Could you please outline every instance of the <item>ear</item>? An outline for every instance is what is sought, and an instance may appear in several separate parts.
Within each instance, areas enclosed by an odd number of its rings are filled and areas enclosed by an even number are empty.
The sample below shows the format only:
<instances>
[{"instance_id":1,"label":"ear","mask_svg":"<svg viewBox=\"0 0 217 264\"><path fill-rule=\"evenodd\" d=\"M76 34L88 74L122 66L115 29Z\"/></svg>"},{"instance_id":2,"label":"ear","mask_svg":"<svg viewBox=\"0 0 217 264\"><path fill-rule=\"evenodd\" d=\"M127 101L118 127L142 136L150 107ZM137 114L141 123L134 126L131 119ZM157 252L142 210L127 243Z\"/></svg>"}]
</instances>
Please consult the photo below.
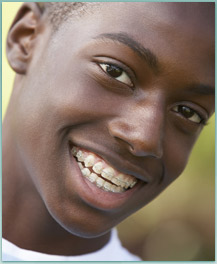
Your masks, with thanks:
<instances>
[{"instance_id":1,"label":"ear","mask_svg":"<svg viewBox=\"0 0 217 264\"><path fill-rule=\"evenodd\" d=\"M21 7L16 16L9 31L7 39L7 55L8 61L10 65L15 72L19 74L25 74L27 70L28 64L30 62L33 52L34 41L35 41L37 34L37 28L39 24L40 19L42 15L42 11L36 3L24 3Z\"/></svg>"}]
</instances>

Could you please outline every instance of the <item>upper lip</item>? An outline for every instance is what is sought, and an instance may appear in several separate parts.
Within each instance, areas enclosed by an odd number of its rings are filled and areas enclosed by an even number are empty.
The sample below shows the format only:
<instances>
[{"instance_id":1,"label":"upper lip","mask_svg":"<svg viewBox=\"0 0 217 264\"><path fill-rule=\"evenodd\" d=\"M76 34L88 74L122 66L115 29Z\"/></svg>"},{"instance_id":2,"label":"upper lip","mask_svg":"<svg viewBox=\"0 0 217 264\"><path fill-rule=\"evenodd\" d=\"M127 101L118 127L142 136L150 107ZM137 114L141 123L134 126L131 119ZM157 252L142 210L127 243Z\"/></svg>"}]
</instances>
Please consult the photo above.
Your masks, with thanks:
<instances>
[{"instance_id":1,"label":"upper lip","mask_svg":"<svg viewBox=\"0 0 217 264\"><path fill-rule=\"evenodd\" d=\"M148 183L151 181L150 176L145 169L137 166L131 163L129 160L125 160L121 157L115 153L110 154L106 154L101 151L94 149L90 147L84 146L80 144L73 144L71 141L71 145L94 153L101 157L104 160L112 167L116 169L122 173L127 174L133 176L142 181L146 183Z\"/></svg>"}]
</instances>

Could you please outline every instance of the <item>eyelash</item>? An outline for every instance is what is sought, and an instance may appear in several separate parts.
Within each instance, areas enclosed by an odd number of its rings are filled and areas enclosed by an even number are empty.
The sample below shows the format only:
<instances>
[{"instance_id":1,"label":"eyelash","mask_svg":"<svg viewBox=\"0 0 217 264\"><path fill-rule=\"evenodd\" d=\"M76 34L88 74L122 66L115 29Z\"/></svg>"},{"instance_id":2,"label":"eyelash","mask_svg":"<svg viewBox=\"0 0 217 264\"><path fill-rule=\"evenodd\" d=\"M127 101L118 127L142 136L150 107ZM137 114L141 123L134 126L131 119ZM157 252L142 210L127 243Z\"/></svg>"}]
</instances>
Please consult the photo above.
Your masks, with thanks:
<instances>
[{"instance_id":1,"label":"eyelash","mask_svg":"<svg viewBox=\"0 0 217 264\"><path fill-rule=\"evenodd\" d=\"M126 85L131 88L130 89L134 90L134 85L133 78L134 80L134 75L130 70L127 66L123 65L120 66L115 63L111 62L107 62L103 61L101 62L98 61L96 62L102 71L110 78L111 78L116 81L124 85ZM108 69L110 66L110 71L115 70L116 70L120 71L120 75L115 77L108 73ZM125 81L120 80L121 77L124 78Z\"/></svg>"},{"instance_id":2,"label":"eyelash","mask_svg":"<svg viewBox=\"0 0 217 264\"><path fill-rule=\"evenodd\" d=\"M172 108L173 111L181 115L182 115L182 117L188 120L193 123L200 125L207 125L207 119L205 118L199 113L190 107L183 105L177 105ZM197 122L190 119L194 117L194 115L196 115L195 118L199 118L200 120ZM190 114L189 118L188 116L187 118L183 112L183 111L187 110L186 114Z\"/></svg>"}]
</instances>

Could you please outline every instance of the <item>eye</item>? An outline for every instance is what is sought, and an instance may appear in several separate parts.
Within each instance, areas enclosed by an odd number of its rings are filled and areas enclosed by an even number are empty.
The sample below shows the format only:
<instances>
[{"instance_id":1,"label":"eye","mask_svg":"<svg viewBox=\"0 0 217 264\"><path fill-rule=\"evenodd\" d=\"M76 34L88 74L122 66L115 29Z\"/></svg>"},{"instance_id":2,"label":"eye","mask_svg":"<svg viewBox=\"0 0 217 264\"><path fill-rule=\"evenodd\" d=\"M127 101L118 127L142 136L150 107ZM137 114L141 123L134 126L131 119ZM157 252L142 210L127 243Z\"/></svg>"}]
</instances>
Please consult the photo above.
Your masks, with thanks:
<instances>
[{"instance_id":1,"label":"eye","mask_svg":"<svg viewBox=\"0 0 217 264\"><path fill-rule=\"evenodd\" d=\"M132 87L133 85L133 84L130 78L126 72L121 68L115 65L104 63L99 63L99 65L102 69L105 72L111 77L127 85Z\"/></svg>"},{"instance_id":2,"label":"eye","mask_svg":"<svg viewBox=\"0 0 217 264\"><path fill-rule=\"evenodd\" d=\"M175 112L179 113L180 114L185 118L195 123L199 124L204 122L204 119L195 111L189 107L182 105L178 105L180 106L176 106L171 109Z\"/></svg>"}]
</instances>

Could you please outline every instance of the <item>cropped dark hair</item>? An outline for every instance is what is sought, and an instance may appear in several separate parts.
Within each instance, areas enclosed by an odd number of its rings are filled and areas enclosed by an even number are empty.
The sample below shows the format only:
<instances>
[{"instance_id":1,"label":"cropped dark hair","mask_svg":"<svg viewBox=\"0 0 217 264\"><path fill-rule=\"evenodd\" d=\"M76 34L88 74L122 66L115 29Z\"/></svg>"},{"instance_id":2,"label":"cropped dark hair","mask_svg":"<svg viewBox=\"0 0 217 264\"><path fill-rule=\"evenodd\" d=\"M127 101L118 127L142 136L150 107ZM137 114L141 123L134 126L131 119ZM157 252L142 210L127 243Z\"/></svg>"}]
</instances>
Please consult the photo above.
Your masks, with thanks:
<instances>
[{"instance_id":1,"label":"cropped dark hair","mask_svg":"<svg viewBox=\"0 0 217 264\"><path fill-rule=\"evenodd\" d=\"M87 12L87 6L93 6L97 4L93 2L39 2L37 3L42 12L46 15L47 15L48 19L52 26L54 30L58 29L61 23L65 21L71 17L72 15L77 16L81 16L81 14L83 14Z\"/></svg>"}]
</instances>

